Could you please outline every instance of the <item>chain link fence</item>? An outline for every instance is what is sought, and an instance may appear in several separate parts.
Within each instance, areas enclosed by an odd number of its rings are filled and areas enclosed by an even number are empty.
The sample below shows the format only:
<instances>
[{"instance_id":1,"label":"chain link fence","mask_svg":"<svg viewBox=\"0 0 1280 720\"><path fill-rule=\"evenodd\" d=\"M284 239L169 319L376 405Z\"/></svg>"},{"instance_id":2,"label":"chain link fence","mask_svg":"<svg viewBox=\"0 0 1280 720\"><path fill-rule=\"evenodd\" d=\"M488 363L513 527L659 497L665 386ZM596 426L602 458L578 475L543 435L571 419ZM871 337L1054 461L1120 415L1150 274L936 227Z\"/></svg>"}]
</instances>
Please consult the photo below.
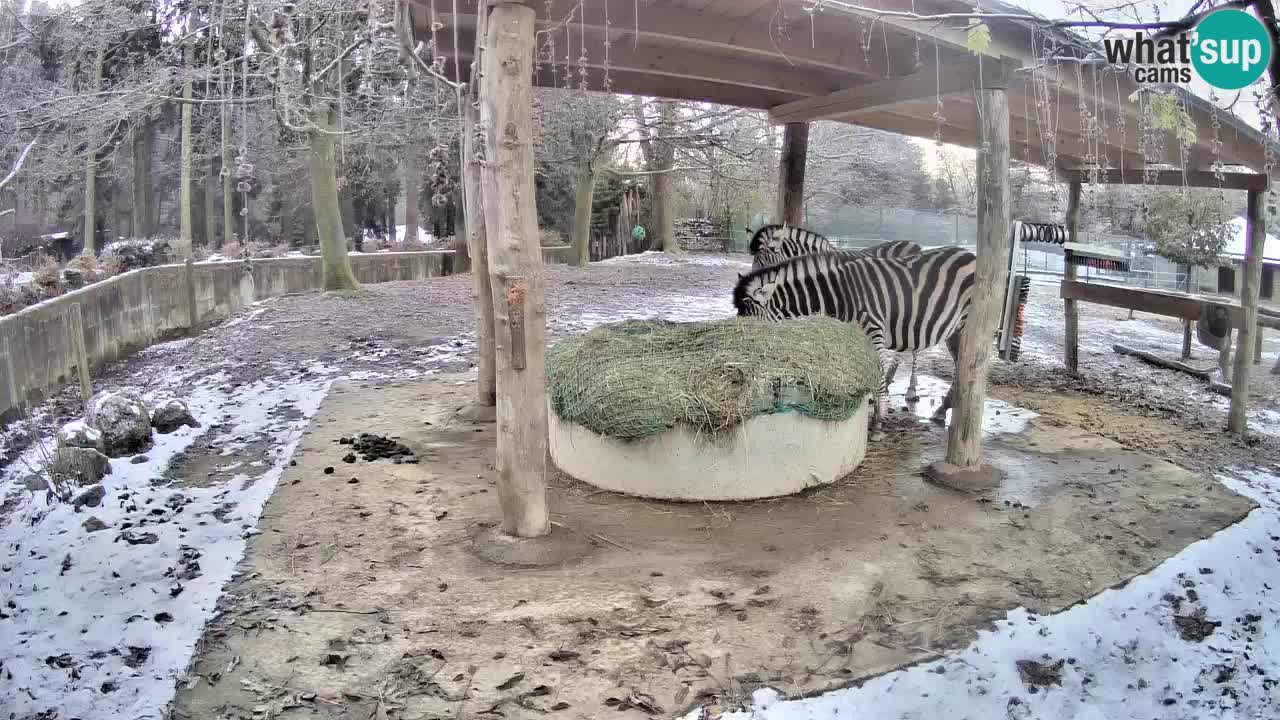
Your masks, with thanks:
<instances>
[{"instance_id":1,"label":"chain link fence","mask_svg":"<svg viewBox=\"0 0 1280 720\"><path fill-rule=\"evenodd\" d=\"M862 206L850 206L814 214L808 226L825 233L839 248L854 249L870 247L882 242L904 240L918 243L924 247L952 245L974 247L977 229L976 217L961 211L932 211ZM1130 258L1130 272L1117 272L1085 267L1078 268L1080 277L1152 289L1183 291L1188 288L1188 275L1176 264L1151 252L1151 243L1138 237L1087 230L1081 231L1080 242L1106 247L1121 252ZM1015 259L1015 269L1029 274L1061 277L1065 271L1061 247L1046 245L1024 245ZM1192 275L1190 286L1194 292L1197 277Z\"/></svg>"}]
</instances>

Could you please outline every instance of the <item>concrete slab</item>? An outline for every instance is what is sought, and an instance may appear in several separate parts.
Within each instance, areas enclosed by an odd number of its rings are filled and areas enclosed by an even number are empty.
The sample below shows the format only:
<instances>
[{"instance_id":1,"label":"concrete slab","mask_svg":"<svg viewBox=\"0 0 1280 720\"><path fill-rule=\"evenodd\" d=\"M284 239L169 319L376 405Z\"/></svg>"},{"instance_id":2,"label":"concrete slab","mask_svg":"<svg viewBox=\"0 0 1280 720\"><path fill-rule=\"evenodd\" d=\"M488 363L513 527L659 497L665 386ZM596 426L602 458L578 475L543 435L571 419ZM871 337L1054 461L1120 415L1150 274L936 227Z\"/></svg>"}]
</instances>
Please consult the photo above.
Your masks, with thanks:
<instances>
[{"instance_id":1,"label":"concrete slab","mask_svg":"<svg viewBox=\"0 0 1280 720\"><path fill-rule=\"evenodd\" d=\"M793 694L837 687L966 642L1012 607L1054 612L1146 571L1182 548L1243 517L1254 505L1211 481L1093 434L1018 416L1017 432L991 432L986 457L1005 476L990 492L960 493L922 480L922 467L941 458L945 431L905 413L894 416L885 442L872 444L862 465L843 481L795 496L764 501L694 505L643 500L600 491L557 474L548 459L549 501L557 528L595 544L591 554L553 568L520 569L490 564L471 552L470 537L499 518L493 468L494 426L458 417L474 391L465 376L438 376L428 381L389 387L335 386L269 503L218 620L209 626L190 681L178 691L177 717L261 718L269 713L326 718L639 718L672 714L701 701L731 707L763 683ZM338 441L362 431L397 436L421 458L419 464L341 461L347 450Z\"/></svg>"}]
</instances>

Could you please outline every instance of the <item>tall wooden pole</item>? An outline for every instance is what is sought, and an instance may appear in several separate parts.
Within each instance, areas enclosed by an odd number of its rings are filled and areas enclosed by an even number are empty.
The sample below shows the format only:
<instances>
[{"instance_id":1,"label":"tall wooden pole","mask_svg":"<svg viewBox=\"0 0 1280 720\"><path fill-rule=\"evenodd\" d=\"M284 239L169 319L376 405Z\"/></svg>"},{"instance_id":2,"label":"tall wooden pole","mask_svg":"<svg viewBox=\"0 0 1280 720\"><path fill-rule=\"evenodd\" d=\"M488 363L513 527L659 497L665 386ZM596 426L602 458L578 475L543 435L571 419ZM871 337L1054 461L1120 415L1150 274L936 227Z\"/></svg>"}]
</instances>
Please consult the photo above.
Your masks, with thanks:
<instances>
[{"instance_id":1,"label":"tall wooden pole","mask_svg":"<svg viewBox=\"0 0 1280 720\"><path fill-rule=\"evenodd\" d=\"M779 168L777 222L795 226L803 223L804 188L809 132L809 124L805 122L798 122L785 124Z\"/></svg>"},{"instance_id":2,"label":"tall wooden pole","mask_svg":"<svg viewBox=\"0 0 1280 720\"><path fill-rule=\"evenodd\" d=\"M495 356L494 345L494 309L490 275L480 163L477 156L475 129L479 113L477 99L468 95L463 98L463 175L467 244L471 262L472 290L476 330L478 376L477 381L477 404L490 408L496 404Z\"/></svg>"},{"instance_id":3,"label":"tall wooden pole","mask_svg":"<svg viewBox=\"0 0 1280 720\"><path fill-rule=\"evenodd\" d=\"M954 390L954 402L948 435L946 462L951 468L942 468L942 474L949 472L965 477L967 482L995 478L995 470L981 464L982 422L988 369L995 331L1000 317L1003 291L1007 283L1007 260L1009 253L1010 193L1008 171L1010 158L1008 97L1005 89L989 82L978 93L980 148L977 157L978 171L976 273L970 310L961 337Z\"/></svg>"},{"instance_id":4,"label":"tall wooden pole","mask_svg":"<svg viewBox=\"0 0 1280 720\"><path fill-rule=\"evenodd\" d=\"M536 13L531 7L511 2L498 2L489 13L482 67L480 120L486 131L482 180L495 324L495 371L497 390L497 474L504 533L520 537L538 537L551 532L546 503L545 463L548 438L544 367L545 315L543 270L536 223L532 126L532 67Z\"/></svg>"},{"instance_id":5,"label":"tall wooden pole","mask_svg":"<svg viewBox=\"0 0 1280 720\"><path fill-rule=\"evenodd\" d=\"M1065 311L1064 354L1064 365L1069 373L1078 374L1078 306L1074 299L1065 299L1064 304ZM1082 186L1080 182L1072 182L1069 186L1068 206L1066 212L1066 224L1069 242L1078 243L1079 232L1078 228ZM1076 265L1064 262L1064 280L1075 280L1077 274Z\"/></svg>"},{"instance_id":6,"label":"tall wooden pole","mask_svg":"<svg viewBox=\"0 0 1280 720\"><path fill-rule=\"evenodd\" d=\"M1253 361L1253 343L1257 341L1258 305L1265 237L1264 202L1263 191L1249 190L1247 204L1247 243L1242 275L1241 292L1242 322L1237 331L1237 344L1234 369L1232 376L1232 392L1228 420L1228 431L1239 435L1243 440L1247 435L1247 407Z\"/></svg>"}]
</instances>

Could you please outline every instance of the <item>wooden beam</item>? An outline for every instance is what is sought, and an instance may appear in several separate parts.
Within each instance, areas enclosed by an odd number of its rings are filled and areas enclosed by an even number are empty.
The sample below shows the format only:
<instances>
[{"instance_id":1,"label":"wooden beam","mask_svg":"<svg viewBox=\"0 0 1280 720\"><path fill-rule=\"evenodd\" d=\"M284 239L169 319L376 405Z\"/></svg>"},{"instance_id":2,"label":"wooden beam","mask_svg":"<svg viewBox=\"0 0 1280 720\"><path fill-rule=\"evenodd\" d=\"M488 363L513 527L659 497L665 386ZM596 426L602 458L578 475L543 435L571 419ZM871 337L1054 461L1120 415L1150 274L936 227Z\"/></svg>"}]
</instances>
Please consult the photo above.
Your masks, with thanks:
<instances>
[{"instance_id":1,"label":"wooden beam","mask_svg":"<svg viewBox=\"0 0 1280 720\"><path fill-rule=\"evenodd\" d=\"M809 134L809 124L802 122L786 124L779 167L777 221L790 225L803 225L804 188Z\"/></svg>"},{"instance_id":2,"label":"wooden beam","mask_svg":"<svg viewBox=\"0 0 1280 720\"><path fill-rule=\"evenodd\" d=\"M584 43L577 38L576 29L568 69L568 85L575 90L582 86L581 68L587 68L587 90L603 91L606 66L612 81L614 73L624 72L668 78L674 86L688 80L723 83L743 88L782 93L793 98L827 93L856 79L857 75L848 72L790 65L753 56L732 55L728 50L660 44L648 37L636 47L630 42L613 42L607 54L603 44L604 32L589 34ZM566 61L562 46L557 45L557 57L554 63L544 57L537 63L544 69L554 68L559 81L553 86L564 87L566 82ZM454 58L453 37L449 32L438 35L441 52L447 58ZM463 50L459 58L470 58L472 30L459 32L458 42ZM616 91L627 91L628 85L610 82Z\"/></svg>"},{"instance_id":3,"label":"wooden beam","mask_svg":"<svg viewBox=\"0 0 1280 720\"><path fill-rule=\"evenodd\" d=\"M1075 299L1065 299L1064 304L1065 323L1064 328L1064 364L1068 372L1074 375L1078 373L1079 356L1078 347L1078 324L1079 318L1077 305ZM1068 242L1076 243L1079 236L1079 217L1082 185L1078 182L1072 182L1069 186L1068 206L1066 212L1066 225L1069 235ZM1064 280L1075 281L1077 274L1076 265L1064 262Z\"/></svg>"},{"instance_id":4,"label":"wooden beam","mask_svg":"<svg viewBox=\"0 0 1280 720\"><path fill-rule=\"evenodd\" d=\"M979 93L981 123L978 143L981 148L977 157L977 264L970 308L960 339L954 388L954 402L948 436L946 462L962 471L975 471L982 468L982 423L992 340L999 318L1008 269L1010 212L1009 159L1009 113L1007 92L1003 89L986 89ZM994 474L993 470L986 468L984 472Z\"/></svg>"},{"instance_id":5,"label":"wooden beam","mask_svg":"<svg viewBox=\"0 0 1280 720\"><path fill-rule=\"evenodd\" d=\"M1245 260L1243 268L1241 290L1241 323L1238 327L1237 344L1232 382L1233 389L1228 417L1228 431L1239 435L1242 440L1247 438L1247 411L1253 362L1253 344L1259 338L1258 327L1259 316L1258 307L1264 249L1266 238L1263 190L1249 190L1247 202L1247 234Z\"/></svg>"},{"instance_id":6,"label":"wooden beam","mask_svg":"<svg viewBox=\"0 0 1280 720\"><path fill-rule=\"evenodd\" d=\"M1010 76L999 62L984 62L981 68L975 63L964 63L941 69L929 67L911 75L874 82L841 90L818 97L807 98L770 108L770 119L776 123L811 121L830 119L918 100L960 93L972 94L978 87L1006 87Z\"/></svg>"},{"instance_id":7,"label":"wooden beam","mask_svg":"<svg viewBox=\"0 0 1280 720\"><path fill-rule=\"evenodd\" d=\"M1144 180L1144 170L1137 168L1132 169L1126 168L1123 172L1118 169L1098 170L1098 184L1115 184L1181 186L1185 184L1190 187L1213 188L1218 187L1218 182L1213 172L1208 170L1170 170L1166 169L1154 171ZM1222 189L1266 191L1270 185L1268 175L1254 173L1232 172L1224 172L1221 184ZM1079 168L1061 168L1058 173L1065 182L1082 183L1094 183L1094 177L1090 170Z\"/></svg>"},{"instance_id":8,"label":"wooden beam","mask_svg":"<svg viewBox=\"0 0 1280 720\"><path fill-rule=\"evenodd\" d=\"M520 537L537 537L550 534L544 470L548 439L544 360L546 322L541 253L536 222L532 114L532 86L535 14L531 7L508 2L495 5L488 18L480 95L480 121L486 129L482 175L486 232L489 238L492 295L495 319L495 365L497 412L496 471L504 534Z\"/></svg>"},{"instance_id":9,"label":"wooden beam","mask_svg":"<svg viewBox=\"0 0 1280 720\"><path fill-rule=\"evenodd\" d=\"M647 1L638 4L616 3L609 5L608 28L612 51L655 40L688 48L700 48L720 54L767 61L790 68L827 70L846 75L874 78L904 74L914 67L915 48L891 41L886 48L877 32L871 38L872 46L865 51L862 44L848 40L848 27L828 29L819 24L811 32L777 32L755 18L732 17L665 5L657 6ZM538 14L538 33L554 32L557 52L563 58L567 25L562 21L573 13L572 31L573 37L572 63L577 65L578 31L602 38L606 29L604 3L583 3L579 0L552 0L549 15L543 1L531 3ZM425 0L413 0L415 24L421 38L429 34L430 8ZM456 21L458 29L469 30L476 26L476 16L468 2L466 11L459 12ZM436 13L448 27L454 22L449 13Z\"/></svg>"}]
</instances>

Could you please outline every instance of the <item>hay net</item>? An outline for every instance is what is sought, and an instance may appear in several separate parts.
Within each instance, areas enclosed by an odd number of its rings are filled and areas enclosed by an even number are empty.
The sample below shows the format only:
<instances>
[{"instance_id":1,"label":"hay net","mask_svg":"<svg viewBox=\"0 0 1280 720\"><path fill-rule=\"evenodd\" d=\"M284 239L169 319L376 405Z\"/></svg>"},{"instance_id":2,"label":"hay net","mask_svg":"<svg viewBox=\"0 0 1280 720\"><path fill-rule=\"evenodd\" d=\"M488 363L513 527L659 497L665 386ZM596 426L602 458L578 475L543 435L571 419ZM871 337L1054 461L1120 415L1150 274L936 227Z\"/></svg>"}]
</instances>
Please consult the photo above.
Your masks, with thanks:
<instances>
[{"instance_id":1,"label":"hay net","mask_svg":"<svg viewBox=\"0 0 1280 720\"><path fill-rule=\"evenodd\" d=\"M860 409L879 386L880 372L876 351L859 326L820 316L779 322L737 317L711 322L679 323L660 320L632 320L603 326L556 343L546 354L546 370L551 411L563 420L582 425L599 434L620 439L634 439L660 433L682 423L698 431L718 434L755 415L795 411L821 420L844 421Z\"/></svg>"}]
</instances>

